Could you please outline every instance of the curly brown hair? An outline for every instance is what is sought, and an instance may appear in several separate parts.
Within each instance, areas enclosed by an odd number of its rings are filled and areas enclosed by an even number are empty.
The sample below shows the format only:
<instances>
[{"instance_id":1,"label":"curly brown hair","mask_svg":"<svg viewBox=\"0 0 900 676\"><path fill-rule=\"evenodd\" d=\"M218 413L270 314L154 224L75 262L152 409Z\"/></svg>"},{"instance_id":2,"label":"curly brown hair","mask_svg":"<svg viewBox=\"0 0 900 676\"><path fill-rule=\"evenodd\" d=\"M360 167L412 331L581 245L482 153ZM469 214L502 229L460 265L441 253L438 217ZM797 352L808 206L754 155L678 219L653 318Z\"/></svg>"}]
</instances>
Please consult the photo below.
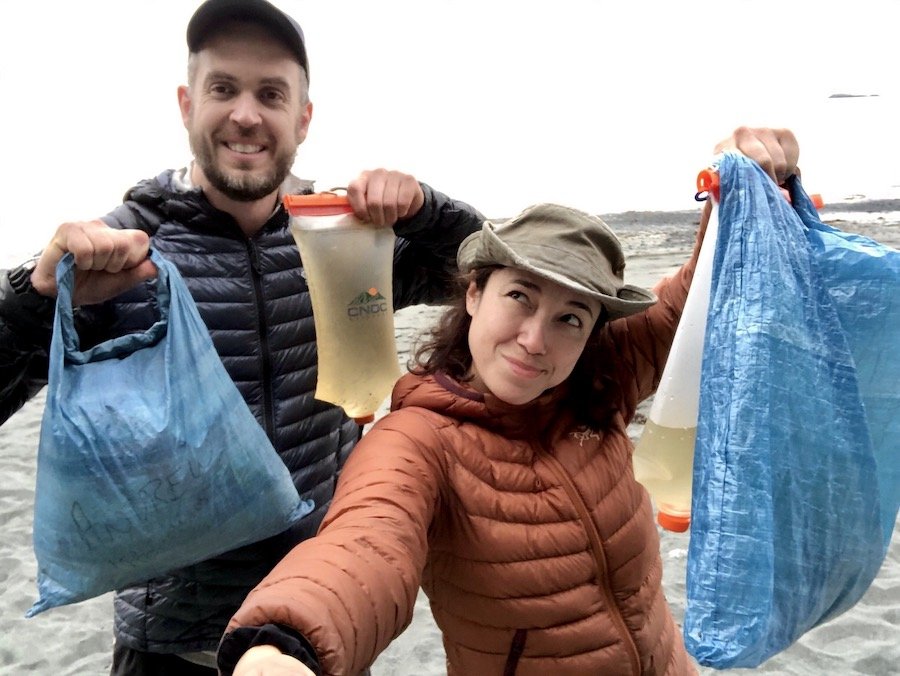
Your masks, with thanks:
<instances>
[{"instance_id":1,"label":"curly brown hair","mask_svg":"<svg viewBox=\"0 0 900 676\"><path fill-rule=\"evenodd\" d=\"M457 287L449 306L433 328L426 333L422 343L416 350L409 368L412 373L419 375L432 375L443 372L461 383L471 380L472 358L468 343L468 336L471 318L466 309L466 291L471 281L482 292L490 276L502 266L486 266L459 277ZM614 412L619 390L610 359L612 353L607 325L607 310L602 308L601 313L572 372L564 384L566 391L562 401L578 423L597 429L605 427Z\"/></svg>"}]
</instances>

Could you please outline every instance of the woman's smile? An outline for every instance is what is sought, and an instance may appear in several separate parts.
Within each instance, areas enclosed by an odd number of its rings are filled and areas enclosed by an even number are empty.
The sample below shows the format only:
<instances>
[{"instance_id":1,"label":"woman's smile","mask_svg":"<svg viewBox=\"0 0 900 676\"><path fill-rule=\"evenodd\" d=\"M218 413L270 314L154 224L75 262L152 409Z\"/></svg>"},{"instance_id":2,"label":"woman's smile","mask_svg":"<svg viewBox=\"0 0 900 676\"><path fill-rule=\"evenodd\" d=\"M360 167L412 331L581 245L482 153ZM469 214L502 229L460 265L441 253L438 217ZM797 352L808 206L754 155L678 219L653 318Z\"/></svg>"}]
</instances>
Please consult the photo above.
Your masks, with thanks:
<instances>
[{"instance_id":1,"label":"woman's smile","mask_svg":"<svg viewBox=\"0 0 900 676\"><path fill-rule=\"evenodd\" d=\"M520 360L505 355L504 358L509 364L511 369L515 374L525 378L534 378L539 376L545 369L530 365Z\"/></svg>"}]
</instances>

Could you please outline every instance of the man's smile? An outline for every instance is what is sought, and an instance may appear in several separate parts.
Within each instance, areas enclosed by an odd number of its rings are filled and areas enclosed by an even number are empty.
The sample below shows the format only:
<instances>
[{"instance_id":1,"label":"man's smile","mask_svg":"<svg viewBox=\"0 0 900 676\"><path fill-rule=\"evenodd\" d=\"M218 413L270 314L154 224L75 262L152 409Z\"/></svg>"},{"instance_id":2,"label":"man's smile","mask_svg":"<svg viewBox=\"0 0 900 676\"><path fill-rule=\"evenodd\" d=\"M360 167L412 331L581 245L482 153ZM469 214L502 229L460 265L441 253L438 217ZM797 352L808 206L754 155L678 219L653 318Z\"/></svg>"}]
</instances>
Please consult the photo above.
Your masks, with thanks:
<instances>
[{"instance_id":1,"label":"man's smile","mask_svg":"<svg viewBox=\"0 0 900 676\"><path fill-rule=\"evenodd\" d=\"M256 154L261 152L266 149L264 145L240 143L233 143L225 142L224 145L230 150L239 154Z\"/></svg>"}]
</instances>

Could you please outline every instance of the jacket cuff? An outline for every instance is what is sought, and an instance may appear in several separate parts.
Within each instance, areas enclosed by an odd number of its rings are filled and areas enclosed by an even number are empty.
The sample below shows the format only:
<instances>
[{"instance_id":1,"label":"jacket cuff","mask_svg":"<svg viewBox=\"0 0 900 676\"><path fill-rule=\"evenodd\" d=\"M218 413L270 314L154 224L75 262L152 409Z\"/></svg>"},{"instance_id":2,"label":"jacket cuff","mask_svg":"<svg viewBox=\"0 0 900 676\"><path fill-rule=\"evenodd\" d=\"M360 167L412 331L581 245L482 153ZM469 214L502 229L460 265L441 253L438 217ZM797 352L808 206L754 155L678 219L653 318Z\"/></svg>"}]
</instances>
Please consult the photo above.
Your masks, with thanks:
<instances>
[{"instance_id":1,"label":"jacket cuff","mask_svg":"<svg viewBox=\"0 0 900 676\"><path fill-rule=\"evenodd\" d=\"M29 280L23 276L29 272L22 267L0 272L0 317L7 326L14 328L17 335L27 340L36 347L46 349L50 341L56 304L56 300L38 293L31 285Z\"/></svg>"},{"instance_id":2,"label":"jacket cuff","mask_svg":"<svg viewBox=\"0 0 900 676\"><path fill-rule=\"evenodd\" d=\"M427 184L420 182L420 186L423 190L424 198L423 205L417 213L410 217L398 220L393 227L394 231L397 236L405 237L427 229L433 225L437 218L439 212L438 205L438 193Z\"/></svg>"},{"instance_id":3,"label":"jacket cuff","mask_svg":"<svg viewBox=\"0 0 900 676\"><path fill-rule=\"evenodd\" d=\"M225 635L220 643L217 654L217 664L222 676L231 676L238 661L250 648L261 645L271 645L277 647L281 652L297 659L314 672L317 676L321 676L322 672L314 649L305 637L291 628L283 625L267 624L261 627L240 627Z\"/></svg>"}]
</instances>

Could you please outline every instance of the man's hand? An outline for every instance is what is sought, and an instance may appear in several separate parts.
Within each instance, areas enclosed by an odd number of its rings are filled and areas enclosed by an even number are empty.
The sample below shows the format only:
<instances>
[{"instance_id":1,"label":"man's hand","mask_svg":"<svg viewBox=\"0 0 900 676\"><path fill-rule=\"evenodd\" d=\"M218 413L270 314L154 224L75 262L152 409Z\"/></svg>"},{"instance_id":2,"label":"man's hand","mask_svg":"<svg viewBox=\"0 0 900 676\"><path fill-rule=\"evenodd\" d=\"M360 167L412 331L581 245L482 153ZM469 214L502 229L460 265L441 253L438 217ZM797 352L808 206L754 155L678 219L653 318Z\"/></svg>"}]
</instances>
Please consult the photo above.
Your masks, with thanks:
<instances>
[{"instance_id":1,"label":"man's hand","mask_svg":"<svg viewBox=\"0 0 900 676\"><path fill-rule=\"evenodd\" d=\"M57 293L56 278L56 266L67 252L73 253L76 267L73 301L74 305L97 303L113 297L156 275L156 267L148 258L149 236L140 230L122 230L111 228L101 221L94 221L65 223L58 228L51 241L43 251L32 274L32 284L37 292L48 297L55 297Z\"/></svg>"},{"instance_id":2,"label":"man's hand","mask_svg":"<svg viewBox=\"0 0 900 676\"><path fill-rule=\"evenodd\" d=\"M378 169L371 171L364 171L348 185L348 197L356 217L377 227L391 227L400 219L412 217L421 209L424 203L424 193L418 181L411 175L384 169Z\"/></svg>"},{"instance_id":3,"label":"man's hand","mask_svg":"<svg viewBox=\"0 0 900 676\"><path fill-rule=\"evenodd\" d=\"M298 660L282 653L276 647L269 645L260 645L251 648L244 654L235 666L232 676L315 676L313 672Z\"/></svg>"},{"instance_id":4,"label":"man's hand","mask_svg":"<svg viewBox=\"0 0 900 676\"><path fill-rule=\"evenodd\" d=\"M786 129L738 127L730 137L719 142L715 147L715 154L727 150L737 150L749 158L757 162L764 171L781 187L791 175L800 174L797 166L799 155L799 145L793 133Z\"/></svg>"}]
</instances>

